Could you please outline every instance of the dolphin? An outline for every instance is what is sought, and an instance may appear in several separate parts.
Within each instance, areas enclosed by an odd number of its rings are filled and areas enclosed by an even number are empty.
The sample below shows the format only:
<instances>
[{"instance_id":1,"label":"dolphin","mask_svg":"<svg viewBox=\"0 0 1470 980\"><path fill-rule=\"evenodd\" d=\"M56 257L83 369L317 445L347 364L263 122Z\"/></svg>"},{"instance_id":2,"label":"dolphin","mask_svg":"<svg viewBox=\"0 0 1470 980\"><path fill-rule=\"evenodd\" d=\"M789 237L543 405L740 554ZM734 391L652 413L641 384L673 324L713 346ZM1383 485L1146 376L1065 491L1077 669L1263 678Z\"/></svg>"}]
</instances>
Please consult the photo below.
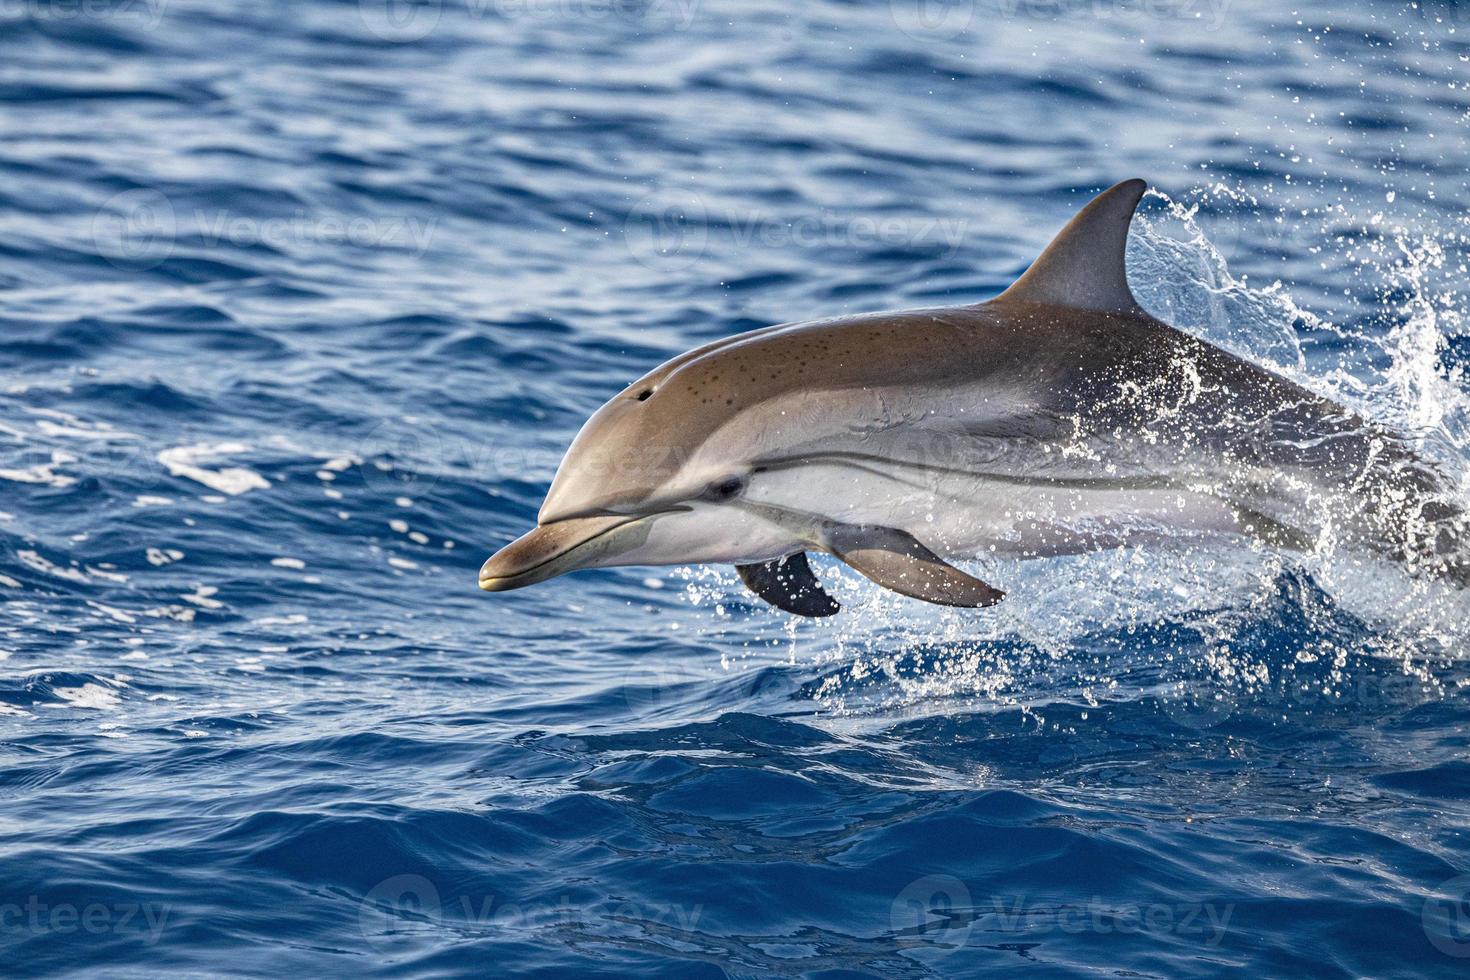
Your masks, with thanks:
<instances>
[{"instance_id":1,"label":"dolphin","mask_svg":"<svg viewBox=\"0 0 1470 980\"><path fill-rule=\"evenodd\" d=\"M1083 208L1014 284L990 301L968 306L876 313L779 325L731 336L677 356L638 379L596 411L577 434L553 478L534 529L488 558L478 574L481 588L494 592L520 588L586 567L730 562L753 594L786 612L819 618L841 608L815 577L807 553L829 553L882 587L935 604L984 608L1003 599L1004 590L951 563L976 558L1000 562L1229 534L1296 550L1314 548L1325 538L1358 542L1406 561L1441 561L1447 549L1442 481L1402 440L1337 403L1156 319L1139 306L1128 286L1123 255L1131 220L1147 184L1135 178L1107 189Z\"/></svg>"}]
</instances>

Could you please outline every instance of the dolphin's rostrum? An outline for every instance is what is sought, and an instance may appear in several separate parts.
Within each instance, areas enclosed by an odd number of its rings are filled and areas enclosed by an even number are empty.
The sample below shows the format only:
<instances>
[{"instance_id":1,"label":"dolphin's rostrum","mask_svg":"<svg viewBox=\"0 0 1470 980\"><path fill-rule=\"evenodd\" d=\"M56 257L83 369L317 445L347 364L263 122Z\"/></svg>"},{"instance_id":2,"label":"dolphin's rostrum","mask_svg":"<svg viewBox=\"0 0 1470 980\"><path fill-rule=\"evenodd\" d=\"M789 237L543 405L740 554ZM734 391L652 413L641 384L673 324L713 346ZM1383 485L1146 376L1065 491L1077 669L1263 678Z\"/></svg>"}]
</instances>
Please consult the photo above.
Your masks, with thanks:
<instances>
[{"instance_id":1,"label":"dolphin's rostrum","mask_svg":"<svg viewBox=\"0 0 1470 980\"><path fill-rule=\"evenodd\" d=\"M1435 502L1438 478L1394 437L1335 403L1153 318L1137 304L1126 282L1124 252L1130 221L1146 185L1131 179L1100 194L1070 222L1021 278L994 300L971 306L864 315L770 327L707 344L660 365L603 406L583 427L559 467L533 530L492 556L479 572L486 591L514 590L582 567L732 562L755 595L793 614L826 617L840 608L814 577L805 552L825 551L887 589L931 602L972 608L997 603L1004 593L945 560L1027 558L1201 535L1236 534L1290 547L1310 547L1325 530L1405 561L1464 577L1446 554L1448 508Z\"/></svg>"}]
</instances>

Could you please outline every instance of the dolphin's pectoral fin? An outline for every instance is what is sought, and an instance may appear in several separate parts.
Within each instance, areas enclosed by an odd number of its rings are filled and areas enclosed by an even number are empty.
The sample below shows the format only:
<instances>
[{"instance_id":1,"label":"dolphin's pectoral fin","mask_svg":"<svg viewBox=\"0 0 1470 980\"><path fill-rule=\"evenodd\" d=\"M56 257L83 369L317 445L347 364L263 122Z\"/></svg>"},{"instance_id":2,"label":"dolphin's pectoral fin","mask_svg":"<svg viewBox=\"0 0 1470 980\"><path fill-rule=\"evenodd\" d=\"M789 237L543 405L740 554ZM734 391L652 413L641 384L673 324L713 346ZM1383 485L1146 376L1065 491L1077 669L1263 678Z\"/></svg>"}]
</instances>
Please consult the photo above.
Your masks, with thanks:
<instances>
[{"instance_id":1,"label":"dolphin's pectoral fin","mask_svg":"<svg viewBox=\"0 0 1470 980\"><path fill-rule=\"evenodd\" d=\"M1004 597L1004 593L946 562L905 531L883 526L841 525L828 530L826 545L831 552L864 576L886 588L904 595L937 604L964 607L981 607L995 604Z\"/></svg>"},{"instance_id":2,"label":"dolphin's pectoral fin","mask_svg":"<svg viewBox=\"0 0 1470 980\"><path fill-rule=\"evenodd\" d=\"M745 585L763 600L787 612L808 617L827 617L840 611L841 605L825 591L816 577L803 551L786 557L756 564L737 565L737 572Z\"/></svg>"}]
</instances>

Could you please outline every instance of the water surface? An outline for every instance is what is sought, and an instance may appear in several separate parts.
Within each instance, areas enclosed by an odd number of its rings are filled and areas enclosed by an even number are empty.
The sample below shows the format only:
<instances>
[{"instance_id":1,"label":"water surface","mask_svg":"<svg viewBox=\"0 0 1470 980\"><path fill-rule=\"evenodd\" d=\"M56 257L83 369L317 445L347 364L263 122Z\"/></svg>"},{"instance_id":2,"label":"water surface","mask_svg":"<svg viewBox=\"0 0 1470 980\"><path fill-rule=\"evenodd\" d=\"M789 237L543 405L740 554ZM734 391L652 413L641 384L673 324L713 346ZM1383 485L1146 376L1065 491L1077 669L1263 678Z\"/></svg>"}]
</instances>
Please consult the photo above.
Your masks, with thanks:
<instances>
[{"instance_id":1,"label":"water surface","mask_svg":"<svg viewBox=\"0 0 1470 980\"><path fill-rule=\"evenodd\" d=\"M479 593L474 574L488 553L529 527L563 448L592 409L657 362L703 341L771 323L874 309L980 301L1006 287L1091 192L1137 174L1152 184L1129 250L1134 290L1157 313L1401 429L1454 476L1463 469L1469 13L1454 4L960 3L479 2L50 2L0 3L0 959L12 975L961 976L1463 976L1470 961L1470 682L1458 599L1330 554L1127 552L990 569L1010 598L990 612L944 610L899 599L826 562L819 571L849 609L834 621L794 621L745 595L729 569L606 569L505 596Z\"/></svg>"}]
</instances>

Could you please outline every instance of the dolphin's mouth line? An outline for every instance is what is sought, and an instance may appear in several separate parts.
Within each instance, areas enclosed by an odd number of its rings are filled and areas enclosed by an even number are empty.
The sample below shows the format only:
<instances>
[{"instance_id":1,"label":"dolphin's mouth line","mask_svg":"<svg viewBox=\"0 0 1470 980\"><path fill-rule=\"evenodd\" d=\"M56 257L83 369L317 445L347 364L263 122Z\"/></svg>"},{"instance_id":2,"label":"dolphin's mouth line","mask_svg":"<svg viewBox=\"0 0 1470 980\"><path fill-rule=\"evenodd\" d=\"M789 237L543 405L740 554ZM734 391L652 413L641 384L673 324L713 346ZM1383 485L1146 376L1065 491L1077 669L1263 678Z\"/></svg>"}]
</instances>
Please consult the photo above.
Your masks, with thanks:
<instances>
[{"instance_id":1,"label":"dolphin's mouth line","mask_svg":"<svg viewBox=\"0 0 1470 980\"><path fill-rule=\"evenodd\" d=\"M508 575L485 575L483 566L478 581L480 587L488 591L500 591L515 587L516 582L532 576L538 571L616 530L654 515L634 515L610 525L530 565L523 567ZM558 521L547 525L538 525L537 530L555 527L565 521Z\"/></svg>"},{"instance_id":2,"label":"dolphin's mouth line","mask_svg":"<svg viewBox=\"0 0 1470 980\"><path fill-rule=\"evenodd\" d=\"M625 517L632 521L677 512L687 512L692 509L688 505L676 504L642 514L629 514L595 507L559 514L552 520L544 524L538 524L538 527L552 527L570 521L588 519L603 519L617 517Z\"/></svg>"}]
</instances>

